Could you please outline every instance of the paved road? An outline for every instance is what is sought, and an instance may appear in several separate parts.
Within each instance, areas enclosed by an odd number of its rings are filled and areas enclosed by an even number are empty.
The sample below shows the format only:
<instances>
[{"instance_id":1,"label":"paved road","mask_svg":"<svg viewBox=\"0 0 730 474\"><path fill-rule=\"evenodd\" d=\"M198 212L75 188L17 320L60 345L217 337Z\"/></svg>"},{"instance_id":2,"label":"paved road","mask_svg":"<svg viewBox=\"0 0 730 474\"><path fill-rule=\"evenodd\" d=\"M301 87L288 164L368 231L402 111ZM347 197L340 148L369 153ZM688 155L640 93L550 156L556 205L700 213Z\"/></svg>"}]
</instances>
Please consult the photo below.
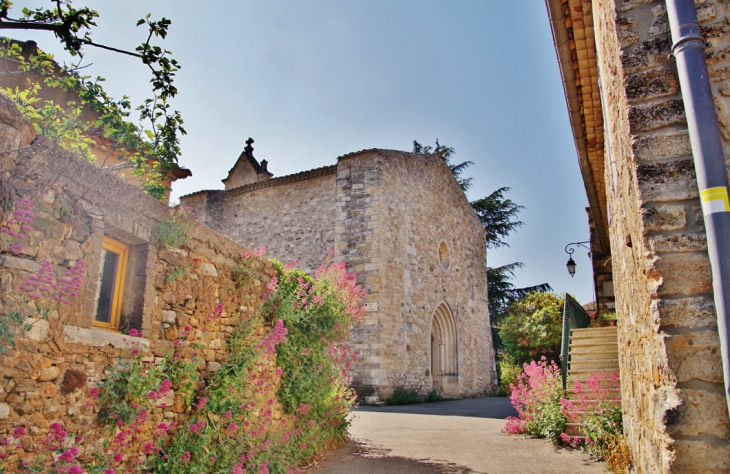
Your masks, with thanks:
<instances>
[{"instance_id":1,"label":"paved road","mask_svg":"<svg viewBox=\"0 0 730 474\"><path fill-rule=\"evenodd\" d=\"M477 398L447 402L399 407L363 407L357 410L351 428L351 441L330 455L312 470L313 474L511 474L602 474L605 464L592 461L587 455L579 451L554 448L548 441L508 435L501 432L505 416L516 415L507 398Z\"/></svg>"}]
</instances>

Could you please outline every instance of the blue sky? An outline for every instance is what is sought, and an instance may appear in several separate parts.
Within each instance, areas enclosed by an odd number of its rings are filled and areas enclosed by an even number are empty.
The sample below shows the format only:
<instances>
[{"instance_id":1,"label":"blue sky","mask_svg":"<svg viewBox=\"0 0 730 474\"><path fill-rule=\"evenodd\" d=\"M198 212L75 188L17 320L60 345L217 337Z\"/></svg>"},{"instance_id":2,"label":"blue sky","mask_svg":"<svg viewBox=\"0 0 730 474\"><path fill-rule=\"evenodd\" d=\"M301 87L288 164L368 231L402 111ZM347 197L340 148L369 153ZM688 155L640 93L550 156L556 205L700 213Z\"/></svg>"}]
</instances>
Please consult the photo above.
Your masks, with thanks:
<instances>
[{"instance_id":1,"label":"blue sky","mask_svg":"<svg viewBox=\"0 0 730 474\"><path fill-rule=\"evenodd\" d=\"M193 177L174 184L173 198L202 189L218 189L250 136L254 138L255 157L269 161L269 170L279 176L334 163L339 155L367 148L410 150L414 139L429 145L436 139L456 149L455 162L470 160L476 164L466 172L475 179L468 198L478 199L505 185L512 188L507 197L527 208L519 216L526 224L508 239L511 248L489 251L489 267L520 261L526 265L514 281L519 287L549 282L557 292L570 291L583 303L593 300L589 258L582 248L574 256L579 268L572 280L566 270L565 244L588 239L585 190L582 184L544 2L537 0L333 0L221 1L206 3L183 0L77 1L76 6L87 5L101 12L94 40L117 47L132 49L143 40L145 31L133 25L147 13L173 20L169 35L163 44L183 66L175 80L180 92L173 106L183 114L188 135L183 138L180 164L193 171ZM149 94L148 72L133 59L91 49L87 50L88 74L106 77L105 89L115 97L128 96L138 104ZM17 33L17 39L33 39L44 49L66 58L50 33ZM50 6L48 1L16 1L14 6Z\"/></svg>"}]
</instances>

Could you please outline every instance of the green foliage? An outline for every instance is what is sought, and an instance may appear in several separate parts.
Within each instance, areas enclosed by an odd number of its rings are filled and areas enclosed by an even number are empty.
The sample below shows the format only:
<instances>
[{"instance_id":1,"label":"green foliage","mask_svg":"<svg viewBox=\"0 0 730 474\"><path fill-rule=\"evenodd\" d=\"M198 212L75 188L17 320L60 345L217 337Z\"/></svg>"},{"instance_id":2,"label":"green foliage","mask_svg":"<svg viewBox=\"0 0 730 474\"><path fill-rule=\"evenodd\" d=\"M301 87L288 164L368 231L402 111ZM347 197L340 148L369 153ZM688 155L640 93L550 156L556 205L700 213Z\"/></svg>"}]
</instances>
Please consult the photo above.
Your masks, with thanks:
<instances>
[{"instance_id":1,"label":"green foliage","mask_svg":"<svg viewBox=\"0 0 730 474\"><path fill-rule=\"evenodd\" d=\"M260 259L245 258L232 269L232 278L237 288L241 287L247 284L256 277L257 274L260 269L261 263Z\"/></svg>"},{"instance_id":2,"label":"green foliage","mask_svg":"<svg viewBox=\"0 0 730 474\"><path fill-rule=\"evenodd\" d=\"M522 374L522 366L514 363L508 359L503 359L498 361L497 365L499 385L499 393L502 395L511 395L512 389L511 385L517 385L519 375Z\"/></svg>"},{"instance_id":3,"label":"green foliage","mask_svg":"<svg viewBox=\"0 0 730 474\"><path fill-rule=\"evenodd\" d=\"M16 346L15 337L20 331L25 332L31 329L28 326L23 324L25 319L18 310L11 311L7 317L0 318L0 355L6 353L8 347L14 348Z\"/></svg>"},{"instance_id":4,"label":"green foliage","mask_svg":"<svg viewBox=\"0 0 730 474\"><path fill-rule=\"evenodd\" d=\"M438 386L434 385L425 396L425 402L429 403L438 402L444 401L444 397L443 392Z\"/></svg>"},{"instance_id":5,"label":"green foliage","mask_svg":"<svg viewBox=\"0 0 730 474\"><path fill-rule=\"evenodd\" d=\"M127 163L109 167L115 169L130 167L134 169L133 174L144 179L143 190L156 197L163 198L167 189L162 183L166 171L175 168L180 151L180 136L186 134L180 112L172 110L170 102L178 93L173 83L175 74L181 65L168 52L151 42L155 39L164 39L171 24L169 19L152 20L149 14L137 22L137 26L145 25L147 30L145 40L131 52L95 42L92 37L98 12L87 7L74 8L69 0L59 0L50 8L22 8L18 16L10 16L17 11L9 0L0 0L0 29L22 29L53 32L69 54L79 59L76 64L60 66L55 63L52 56L39 51L26 57L21 53L19 45L11 40L3 39L2 55L8 62L16 64L19 71L28 73L29 85L23 90L9 91L19 105L24 116L33 123L39 133L46 134L65 146L89 158L91 148L100 148L100 142L90 138L89 131L100 131L99 135L115 144L108 150L111 155L114 148L122 151ZM152 77L152 97L147 99L138 107L140 122L147 124L147 128L124 121L131 113L131 104L126 97L118 101L111 99L101 87L102 78L81 75L84 47L94 47L137 58L148 68ZM42 82L47 87L74 92L79 98L79 103L55 104L51 101L37 101L35 87ZM90 110L99 114L99 119L92 123L85 124L80 121L83 110ZM14 70L0 74L15 74Z\"/></svg>"},{"instance_id":6,"label":"green foliage","mask_svg":"<svg viewBox=\"0 0 730 474\"><path fill-rule=\"evenodd\" d=\"M199 223L194 219L194 211L190 207L184 208L177 206L171 209L167 220L160 223L156 235L160 243L168 248L180 248L187 244L194 236Z\"/></svg>"},{"instance_id":7,"label":"green foliage","mask_svg":"<svg viewBox=\"0 0 730 474\"><path fill-rule=\"evenodd\" d=\"M560 346L562 334L562 312L564 299L553 293L546 293L534 292L510 306L507 317L502 322L500 328L500 337L504 346L504 353L513 363L520 364L545 356L549 360L558 360L560 352Z\"/></svg>"},{"instance_id":8,"label":"green foliage","mask_svg":"<svg viewBox=\"0 0 730 474\"><path fill-rule=\"evenodd\" d=\"M38 134L46 136L61 146L82 156L91 162L95 162L95 157L92 151L97 148L96 142L89 134L90 124L82 119L83 107L73 102L69 102L63 107L48 100L41 99L38 95L41 88L40 84L35 84L27 89L20 89L0 88L0 90L14 100L22 116L32 124Z\"/></svg>"},{"instance_id":9,"label":"green foliage","mask_svg":"<svg viewBox=\"0 0 730 474\"><path fill-rule=\"evenodd\" d=\"M125 360L119 357L115 366L110 369L107 378L101 383L99 401L100 408L98 417L101 424L113 427L120 421L126 424L131 422L140 412L140 403L148 406L148 393L157 389L162 381L162 372L156 368L144 369L140 357Z\"/></svg>"},{"instance_id":10,"label":"green foliage","mask_svg":"<svg viewBox=\"0 0 730 474\"><path fill-rule=\"evenodd\" d=\"M513 263L498 267L490 267L487 271L488 283L489 307L490 319L495 326L506 316L510 305L526 297L530 294L536 292L548 293L553 291L550 285L546 283L529 287L521 288L516 288L511 281L515 276L515 270L525 266L519 262Z\"/></svg>"},{"instance_id":11,"label":"green foliage","mask_svg":"<svg viewBox=\"0 0 730 474\"><path fill-rule=\"evenodd\" d=\"M402 405L419 404L424 402L424 400L415 386L396 385L393 394L387 398L386 403L389 405Z\"/></svg>"},{"instance_id":12,"label":"green foliage","mask_svg":"<svg viewBox=\"0 0 730 474\"><path fill-rule=\"evenodd\" d=\"M180 266L173 269L167 274L165 281L166 285L168 285L176 281L186 275L190 270L190 266Z\"/></svg>"},{"instance_id":13,"label":"green foliage","mask_svg":"<svg viewBox=\"0 0 730 474\"><path fill-rule=\"evenodd\" d=\"M617 317L616 312L608 312L602 314L597 318L600 320L616 321Z\"/></svg>"},{"instance_id":14,"label":"green foliage","mask_svg":"<svg viewBox=\"0 0 730 474\"><path fill-rule=\"evenodd\" d=\"M524 222L515 219L518 213L525 209L524 206L518 205L504 196L511 189L508 187L501 187L486 197L472 202L471 204L485 229L486 233L487 248L496 248L509 246L504 240L516 229L523 226Z\"/></svg>"}]
</instances>

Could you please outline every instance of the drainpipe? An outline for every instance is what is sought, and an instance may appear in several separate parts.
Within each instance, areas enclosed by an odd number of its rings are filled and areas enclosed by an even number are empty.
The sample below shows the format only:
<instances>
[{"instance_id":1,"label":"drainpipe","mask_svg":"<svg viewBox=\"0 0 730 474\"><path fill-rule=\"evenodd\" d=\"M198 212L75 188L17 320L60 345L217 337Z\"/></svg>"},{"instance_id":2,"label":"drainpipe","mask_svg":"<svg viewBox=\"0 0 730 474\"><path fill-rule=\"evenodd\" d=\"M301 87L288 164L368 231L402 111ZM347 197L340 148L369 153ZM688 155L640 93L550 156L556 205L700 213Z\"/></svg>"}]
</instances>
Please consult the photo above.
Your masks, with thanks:
<instances>
[{"instance_id":1,"label":"drainpipe","mask_svg":"<svg viewBox=\"0 0 730 474\"><path fill-rule=\"evenodd\" d=\"M714 296L725 386L726 398L730 414L730 358L728 350L729 333L730 275L730 203L728 199L728 181L719 128L704 52L705 42L700 33L693 0L667 0L666 4L673 42L672 52L675 57L686 115L705 225L708 251L711 264Z\"/></svg>"}]
</instances>

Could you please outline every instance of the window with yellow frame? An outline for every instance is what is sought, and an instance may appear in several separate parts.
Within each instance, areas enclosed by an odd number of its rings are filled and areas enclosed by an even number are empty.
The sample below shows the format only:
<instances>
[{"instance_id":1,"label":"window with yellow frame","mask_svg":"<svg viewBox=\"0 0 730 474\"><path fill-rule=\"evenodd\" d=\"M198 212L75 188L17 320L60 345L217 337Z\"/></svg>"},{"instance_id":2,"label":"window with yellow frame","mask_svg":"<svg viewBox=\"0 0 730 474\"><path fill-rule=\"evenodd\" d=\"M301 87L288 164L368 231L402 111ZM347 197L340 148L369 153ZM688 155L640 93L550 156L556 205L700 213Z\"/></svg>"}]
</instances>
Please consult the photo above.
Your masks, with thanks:
<instances>
[{"instance_id":1,"label":"window with yellow frame","mask_svg":"<svg viewBox=\"0 0 730 474\"><path fill-rule=\"evenodd\" d=\"M107 329L118 330L121 312L125 278L130 246L108 237L103 237L101 260L96 309L93 325Z\"/></svg>"}]
</instances>

